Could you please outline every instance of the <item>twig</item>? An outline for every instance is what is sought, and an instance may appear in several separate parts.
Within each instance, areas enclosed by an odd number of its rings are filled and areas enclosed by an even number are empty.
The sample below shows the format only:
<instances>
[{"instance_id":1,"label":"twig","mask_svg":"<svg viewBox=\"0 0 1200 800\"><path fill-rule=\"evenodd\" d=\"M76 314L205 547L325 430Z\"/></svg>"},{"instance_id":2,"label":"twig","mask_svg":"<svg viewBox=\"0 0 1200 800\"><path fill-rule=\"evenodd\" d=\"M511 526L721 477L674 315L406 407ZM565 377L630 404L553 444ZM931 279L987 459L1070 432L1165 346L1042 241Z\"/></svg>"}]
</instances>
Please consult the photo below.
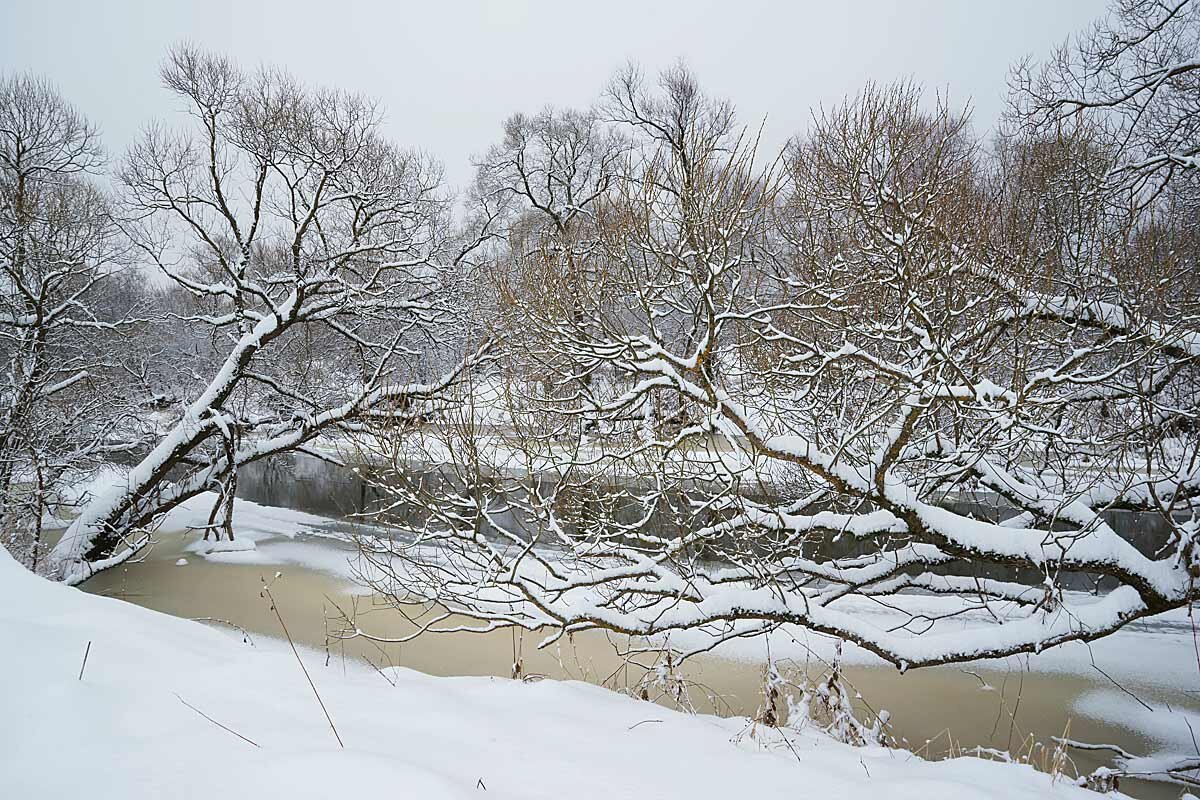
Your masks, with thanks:
<instances>
[{"instance_id":1,"label":"twig","mask_svg":"<svg viewBox=\"0 0 1200 800\"><path fill-rule=\"evenodd\" d=\"M1082 742L1065 737L1053 736L1052 740L1059 744L1076 749L1091 751L1106 751L1111 752L1122 758L1129 759L1133 759L1137 757L1117 745L1097 743Z\"/></svg>"},{"instance_id":2,"label":"twig","mask_svg":"<svg viewBox=\"0 0 1200 800\"><path fill-rule=\"evenodd\" d=\"M779 730L777 731L782 740L789 750L794 756L798 762L802 760L799 753L787 735L785 731Z\"/></svg>"},{"instance_id":3,"label":"twig","mask_svg":"<svg viewBox=\"0 0 1200 800\"><path fill-rule=\"evenodd\" d=\"M1155 710L1151 706L1116 680L1104 670L1095 663L1094 654L1092 654L1092 667L1107 679L1114 686L1134 700L1143 707L1149 711L1153 712ZM1090 644L1089 646L1089 654L1090 652Z\"/></svg>"},{"instance_id":4,"label":"twig","mask_svg":"<svg viewBox=\"0 0 1200 800\"><path fill-rule=\"evenodd\" d=\"M379 665L375 664L365 653L363 657L369 665L373 667L379 675L393 687L398 685L397 681L386 674ZM355 621L345 612L337 602L325 594L325 600L336 608L348 625L356 625ZM395 667L387 653L381 645L372 639L366 639L379 651L382 664L385 659L389 667ZM329 654L328 645L329 641L328 626L329 617L326 613L325 619L326 637L326 667L329 662ZM345 639L338 636L342 648L343 672L345 672ZM352 599L356 614L357 599Z\"/></svg>"},{"instance_id":5,"label":"twig","mask_svg":"<svg viewBox=\"0 0 1200 800\"><path fill-rule=\"evenodd\" d=\"M627 728L630 731L643 724L654 723L661 723L664 721L660 719L648 719L646 720L642 720Z\"/></svg>"},{"instance_id":6,"label":"twig","mask_svg":"<svg viewBox=\"0 0 1200 800\"><path fill-rule=\"evenodd\" d=\"M1188 617L1191 628L1194 649L1196 656L1197 666L1200 670L1200 633L1198 633L1194 610L1193 606L1189 605L1188 610Z\"/></svg>"},{"instance_id":7,"label":"twig","mask_svg":"<svg viewBox=\"0 0 1200 800\"><path fill-rule=\"evenodd\" d=\"M1023 687L1025 670L1023 668L1019 674L1020 675L1016 700L1010 718L1010 726L1006 748L1011 750L1011 744L1013 735L1016 725L1017 716L1023 695Z\"/></svg>"},{"instance_id":8,"label":"twig","mask_svg":"<svg viewBox=\"0 0 1200 800\"><path fill-rule=\"evenodd\" d=\"M254 646L253 640L249 633L244 627L225 619L210 617L197 617L190 620L203 623L216 623L225 625L235 629L241 632L243 636L244 642Z\"/></svg>"},{"instance_id":9,"label":"twig","mask_svg":"<svg viewBox=\"0 0 1200 800\"><path fill-rule=\"evenodd\" d=\"M186 706L204 718L212 723L252 745L261 749L260 745L252 740L214 719L182 698L178 693L174 693L177 698Z\"/></svg>"},{"instance_id":10,"label":"twig","mask_svg":"<svg viewBox=\"0 0 1200 800\"><path fill-rule=\"evenodd\" d=\"M78 680L81 681L85 670L88 657L90 652L91 640L89 640L85 649L85 652L79 673Z\"/></svg>"},{"instance_id":11,"label":"twig","mask_svg":"<svg viewBox=\"0 0 1200 800\"><path fill-rule=\"evenodd\" d=\"M990 684L978 673L967 669L959 669L961 673L966 674L975 678L980 682L980 690L987 691L995 691L995 687Z\"/></svg>"},{"instance_id":12,"label":"twig","mask_svg":"<svg viewBox=\"0 0 1200 800\"><path fill-rule=\"evenodd\" d=\"M270 607L279 621L295 657L303 672L323 712L340 747L344 749L344 744L320 695L297 650L270 590L270 586L265 579L260 577L264 587L263 591L270 603ZM281 573L277 572L275 578L279 577Z\"/></svg>"}]
</instances>

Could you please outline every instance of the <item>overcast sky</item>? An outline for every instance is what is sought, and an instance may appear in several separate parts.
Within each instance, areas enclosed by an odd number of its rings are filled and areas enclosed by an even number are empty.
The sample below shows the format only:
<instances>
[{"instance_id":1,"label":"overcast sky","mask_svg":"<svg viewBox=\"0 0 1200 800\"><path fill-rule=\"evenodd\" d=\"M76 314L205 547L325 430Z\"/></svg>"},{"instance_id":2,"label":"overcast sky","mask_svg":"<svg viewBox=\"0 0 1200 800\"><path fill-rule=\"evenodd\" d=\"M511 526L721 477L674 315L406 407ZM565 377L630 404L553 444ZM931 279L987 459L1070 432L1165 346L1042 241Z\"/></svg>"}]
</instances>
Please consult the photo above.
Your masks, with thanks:
<instances>
[{"instance_id":1,"label":"overcast sky","mask_svg":"<svg viewBox=\"0 0 1200 800\"><path fill-rule=\"evenodd\" d=\"M48 75L75 104L101 126L110 152L120 154L144 123L170 115L176 104L159 85L157 65L169 45L187 40L234 57L246 65L282 65L306 81L364 92L384 101L388 132L399 144L420 147L442 159L450 183L461 186L471 175L470 159L498 138L502 119L516 111L535 111L544 105L583 106L592 101L614 71L631 58L651 73L683 57L711 93L734 100L743 121L756 123L766 115L766 142L773 147L807 124L811 108L855 92L866 82L911 77L933 88L949 88L953 101L973 101L977 128L990 128L1001 108L1008 65L1028 54L1036 57L1104 12L1104 0L947 0L787 2L558 2L359 2L350 0L203 2L0 0L0 71L29 70Z\"/></svg>"}]
</instances>

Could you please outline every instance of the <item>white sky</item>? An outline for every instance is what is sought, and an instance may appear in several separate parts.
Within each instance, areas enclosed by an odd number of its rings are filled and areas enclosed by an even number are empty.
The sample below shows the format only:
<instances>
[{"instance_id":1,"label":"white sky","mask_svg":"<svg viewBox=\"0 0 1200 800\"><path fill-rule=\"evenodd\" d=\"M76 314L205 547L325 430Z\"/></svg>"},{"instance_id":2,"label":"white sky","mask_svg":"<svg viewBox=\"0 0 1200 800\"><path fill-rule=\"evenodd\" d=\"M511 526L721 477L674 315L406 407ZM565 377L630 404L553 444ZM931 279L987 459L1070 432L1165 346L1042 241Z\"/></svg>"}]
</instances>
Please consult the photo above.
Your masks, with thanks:
<instances>
[{"instance_id":1,"label":"white sky","mask_svg":"<svg viewBox=\"0 0 1200 800\"><path fill-rule=\"evenodd\" d=\"M175 101L158 85L157 64L170 44L187 40L234 57L249 67L264 63L285 67L305 81L363 92L383 100L389 134L399 144L424 148L444 161L449 183L461 186L471 178L470 158L499 138L501 121L515 111L535 111L545 105L582 106L592 101L615 70L632 58L650 74L683 56L709 92L735 101L743 121L757 123L766 114L766 145L776 146L806 125L812 108L857 92L865 82L911 77L931 88L949 89L954 102L974 101L977 128L990 128L1002 106L1008 66L1025 55L1042 56L1056 43L1104 13L1104 0L874 0L810 2L637 2L602 0L586 3L482 0L373 3L345 0L159 2L131 0L0 0L0 71L30 70L50 76L70 100L102 127L109 151L119 155L144 124L171 113Z\"/></svg>"}]
</instances>

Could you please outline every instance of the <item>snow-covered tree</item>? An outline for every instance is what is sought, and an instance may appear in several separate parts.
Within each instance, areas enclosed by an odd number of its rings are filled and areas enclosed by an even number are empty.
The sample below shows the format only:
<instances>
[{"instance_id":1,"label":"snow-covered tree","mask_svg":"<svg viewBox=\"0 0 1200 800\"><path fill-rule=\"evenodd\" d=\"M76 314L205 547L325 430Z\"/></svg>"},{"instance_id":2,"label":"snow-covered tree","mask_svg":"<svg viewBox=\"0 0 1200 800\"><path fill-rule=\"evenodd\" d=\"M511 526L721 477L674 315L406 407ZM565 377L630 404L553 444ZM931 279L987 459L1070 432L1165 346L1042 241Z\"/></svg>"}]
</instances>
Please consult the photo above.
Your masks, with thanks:
<instances>
[{"instance_id":1,"label":"snow-covered tree","mask_svg":"<svg viewBox=\"0 0 1200 800\"><path fill-rule=\"evenodd\" d=\"M58 577L73 583L134 553L145 541L144 528L178 503L208 489L217 494L209 525L217 535L233 536L230 520L239 467L275 453L300 450L323 432L354 430L366 412L384 406L400 417L418 401L436 396L481 357L486 345L459 354L442 374L425 376L418 343L455 325L455 309L444 287L460 277L464 256L483 235L464 236L451 229L447 199L439 193L440 169L426 157L391 144L379 134L381 114L372 101L343 91L307 89L287 74L268 68L249 74L226 59L183 46L171 52L162 69L163 84L187 107L186 127L151 126L128 153L118 173L133 238L143 257L195 301L183 321L202 330L214 347L179 393L187 398L166 432L124 480L88 502L51 554Z\"/></svg>"},{"instance_id":2,"label":"snow-covered tree","mask_svg":"<svg viewBox=\"0 0 1200 800\"><path fill-rule=\"evenodd\" d=\"M43 518L60 512L70 499L70 487L115 450L129 445L128 382L119 378L125 365L115 344L134 321L128 316L136 302L117 275L127 262L127 244L115 223L109 201L89 178L103 163L96 131L50 84L32 75L0 77L0 357L5 365L0 383L0 522L10 549L35 569L41 555Z\"/></svg>"},{"instance_id":3,"label":"snow-covered tree","mask_svg":"<svg viewBox=\"0 0 1200 800\"><path fill-rule=\"evenodd\" d=\"M1195 401L1200 340L1191 292L1170 290L1172 278L1195 268L1137 208L1111 203L1107 180L1121 155L1104 136L1026 134L993 159L972 136L966 116L908 86L876 87L824 114L775 161L761 158L728 104L706 97L687 70L676 68L649 89L634 70L620 74L606 97L608 114L634 142L623 172L594 205L591 283L574 314L536 295L514 295L518 319L572 389L551 396L505 393L513 435L486 438L448 420L437 434L455 455L455 471L443 481L391 476L392 520L410 535L363 544L379 571L372 585L405 601L417 596L478 617L480 629L514 625L548 630L547 641L588 627L650 637L688 628L708 633L687 652L792 625L850 640L903 668L1022 653L1109 634L1133 620L1187 604L1196 597L1200 437ZM1160 549L1144 553L1112 528L1117 510L1159 514L1171 533ZM644 424L664 396L681 409L672 426ZM449 613L423 618L426 630L457 627ZM1093 594L1070 590L1089 580ZM597 423L582 436L580 418Z\"/></svg>"},{"instance_id":4,"label":"snow-covered tree","mask_svg":"<svg viewBox=\"0 0 1200 800\"><path fill-rule=\"evenodd\" d=\"M493 311L484 322L504 344L503 371L522 394L557 396L572 393L576 381L590 382L596 376L576 373L573 364L544 349L537 335L530 335L524 309L533 301L546 312L582 319L589 302L584 298L604 283L597 273L596 211L623 169L627 146L597 110L545 109L534 116L515 114L504 123L504 139L478 160L474 196L503 215L507 223L505 241L494 248L489 285L494 296Z\"/></svg>"},{"instance_id":5,"label":"snow-covered tree","mask_svg":"<svg viewBox=\"0 0 1200 800\"><path fill-rule=\"evenodd\" d=\"M1110 185L1125 188L1140 202L1152 198L1181 173L1195 172L1200 160L1200 6L1192 0L1117 0L1106 17L1055 50L1045 62L1021 64L1013 73L1014 100L1022 123L1045 131L1083 125L1101 133L1116 154L1105 177Z\"/></svg>"}]
</instances>

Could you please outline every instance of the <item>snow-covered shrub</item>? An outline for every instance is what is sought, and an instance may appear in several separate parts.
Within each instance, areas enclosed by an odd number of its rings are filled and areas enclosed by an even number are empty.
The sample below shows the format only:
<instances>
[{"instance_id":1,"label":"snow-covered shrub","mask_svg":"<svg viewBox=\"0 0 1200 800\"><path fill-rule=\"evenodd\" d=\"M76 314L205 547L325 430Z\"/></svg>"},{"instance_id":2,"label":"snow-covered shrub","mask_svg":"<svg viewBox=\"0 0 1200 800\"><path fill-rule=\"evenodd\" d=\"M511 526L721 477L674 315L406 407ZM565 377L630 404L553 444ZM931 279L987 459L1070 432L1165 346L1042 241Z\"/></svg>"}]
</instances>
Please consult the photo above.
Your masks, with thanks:
<instances>
[{"instance_id":1,"label":"snow-covered shrub","mask_svg":"<svg viewBox=\"0 0 1200 800\"><path fill-rule=\"evenodd\" d=\"M850 687L844 677L841 666L841 647L839 643L835 657L825 675L814 682L805 678L799 683L799 696L789 696L787 703L787 726L799 730L807 726L815 726L838 741L855 746L891 746L892 741L888 731L891 714L887 710L868 712L862 720L854 707L854 700L861 696ZM773 664L768 670L770 691L777 698L785 682Z\"/></svg>"},{"instance_id":2,"label":"snow-covered shrub","mask_svg":"<svg viewBox=\"0 0 1200 800\"><path fill-rule=\"evenodd\" d=\"M777 661L769 660L764 669L763 703L754 721L769 727L784 727L794 730L816 729L843 743L855 746L892 746L892 741L888 732L890 713L885 710L874 712L867 708L856 712L854 701L863 699L847 682L841 669L841 648L840 643L826 671L814 677L805 672L794 677L788 676Z\"/></svg>"}]
</instances>

